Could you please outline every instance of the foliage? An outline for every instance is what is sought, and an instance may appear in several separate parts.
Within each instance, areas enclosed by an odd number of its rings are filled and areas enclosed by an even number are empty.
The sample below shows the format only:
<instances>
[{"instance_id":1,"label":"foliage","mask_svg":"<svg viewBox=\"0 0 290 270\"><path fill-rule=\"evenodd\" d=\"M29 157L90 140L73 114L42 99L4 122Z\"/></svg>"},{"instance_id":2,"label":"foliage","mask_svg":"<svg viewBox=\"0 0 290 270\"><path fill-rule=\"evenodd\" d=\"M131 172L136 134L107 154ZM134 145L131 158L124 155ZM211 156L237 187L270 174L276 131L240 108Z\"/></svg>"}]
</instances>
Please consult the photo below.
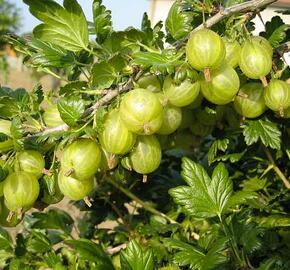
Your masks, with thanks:
<instances>
[{"instance_id":1,"label":"foliage","mask_svg":"<svg viewBox=\"0 0 290 270\"><path fill-rule=\"evenodd\" d=\"M61 88L44 92L40 84L31 89L0 87L0 225L0 269L88 269L145 270L196 269L201 270L218 269L290 269L289 243L290 237L289 195L290 153L289 108L275 112L268 109L255 119L246 119L235 111L232 100L222 105L213 104L200 95L189 106L181 108L183 120L178 130L168 136L156 135L162 149L162 159L159 168L143 178L133 170L131 152L122 154L108 153L99 137L105 126L108 112L119 107L126 92L148 84L147 91L157 91L156 99L167 111L168 99L161 90L166 83L181 94L177 98L184 98L182 88L186 85L198 87L203 77L210 80L202 71L198 72L187 63L186 44L188 37L196 27L203 28L203 19L213 18L220 9L231 8L240 2L240 8L245 1L203 1L183 0L174 2L165 21L152 25L147 14L143 16L140 29L130 27L122 31L114 31L110 13L100 0L92 1L93 22L87 21L81 7L76 0L63 0L63 6L52 0L24 0L33 15L42 22L34 29L32 40L11 35L7 38L16 50L23 54L26 65L56 77L61 81ZM66 181L80 181L84 186L89 179L77 179L75 165L63 160L63 150L81 136L97 142L102 151L102 163L94 176L95 190L82 200L71 202L73 209L70 213L52 206L64 199L57 181L61 170ZM15 165L16 153L29 149L39 151L45 159L45 169L39 180L40 190L39 196L29 212L20 207L16 212L10 211L5 198L5 179L10 172L18 169ZM276 15L265 26L265 31L259 34L270 43L266 51L273 56L273 69L263 80L279 79L286 80L289 76L289 69L281 57L279 49L284 42L289 42L289 27ZM251 8L249 14L244 8L232 15L224 11L223 19L210 26L215 32L229 40L237 40L242 46L254 29L252 19L259 11ZM156 115L149 115L154 109L149 106L148 113L133 123L145 121L143 134L150 133L150 125ZM146 162L145 152L160 153L157 143L150 147L140 146L138 162ZM234 67L241 84L259 81L245 76L238 67ZM74 157L90 161L95 153L88 152ZM13 238L6 227L15 227L23 229ZM123 123L125 130L131 126L118 118L118 124ZM47 107L53 107L51 114L44 116ZM72 184L68 185L71 193L77 192ZM126 144L126 139L120 133L119 139ZM154 161L157 156L151 156L149 161ZM63 124L54 126L54 120ZM248 98L238 91L239 97ZM139 110L133 104L131 109Z\"/></svg>"}]
</instances>

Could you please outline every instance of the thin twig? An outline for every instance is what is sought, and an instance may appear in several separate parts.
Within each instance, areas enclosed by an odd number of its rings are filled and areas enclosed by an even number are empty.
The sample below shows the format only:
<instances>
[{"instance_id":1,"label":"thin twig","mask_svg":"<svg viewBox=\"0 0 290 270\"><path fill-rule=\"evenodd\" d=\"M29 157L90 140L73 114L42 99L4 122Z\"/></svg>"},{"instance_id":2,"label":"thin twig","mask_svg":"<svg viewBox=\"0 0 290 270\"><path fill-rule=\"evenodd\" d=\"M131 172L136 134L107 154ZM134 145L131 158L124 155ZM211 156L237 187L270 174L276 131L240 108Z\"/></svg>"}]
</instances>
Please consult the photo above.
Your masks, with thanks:
<instances>
[{"instance_id":1,"label":"thin twig","mask_svg":"<svg viewBox=\"0 0 290 270\"><path fill-rule=\"evenodd\" d=\"M134 78L130 78L127 82L117 86L115 89L105 89L103 90L106 94L101 98L93 105L87 109L86 109L81 118L82 119L83 119L91 115L94 115L99 108L108 103L121 93L124 92L128 91L134 88L134 81L136 81L142 76L143 72L141 69L135 76ZM30 137L36 137L46 135L57 132L67 131L70 127L65 124L52 128L47 128L41 132L27 136Z\"/></svg>"},{"instance_id":2,"label":"thin twig","mask_svg":"<svg viewBox=\"0 0 290 270\"><path fill-rule=\"evenodd\" d=\"M147 203L143 201L135 195L130 191L122 186L118 183L117 183L113 180L109 178L106 180L119 190L134 201L141 205L143 208L149 212L153 213L151 214L157 215L164 218L168 221L173 224L176 224L179 223L169 217L165 214L159 211L151 206Z\"/></svg>"},{"instance_id":3,"label":"thin twig","mask_svg":"<svg viewBox=\"0 0 290 270\"><path fill-rule=\"evenodd\" d=\"M134 86L133 81L131 78L128 82L121 86L118 86L116 89L108 90L107 94L97 101L94 105L89 108L83 113L82 118L85 118L93 114L101 107L106 104L117 96L121 93L129 90L133 88Z\"/></svg>"},{"instance_id":4,"label":"thin twig","mask_svg":"<svg viewBox=\"0 0 290 270\"><path fill-rule=\"evenodd\" d=\"M112 255L117 253L123 249L125 249L127 247L127 243L123 243L123 244L118 245L120 246L113 247L109 247L105 250L107 254Z\"/></svg>"},{"instance_id":5,"label":"thin twig","mask_svg":"<svg viewBox=\"0 0 290 270\"><path fill-rule=\"evenodd\" d=\"M216 24L222 20L231 16L235 14L243 12L243 13L251 11L258 11L264 7L277 1L278 0L252 0L246 2L229 7L221 10L213 16L206 20L206 22L201 24L197 27L191 31L191 33L173 44L174 47L180 47L181 44L188 40L190 34L198 30L205 28L209 28Z\"/></svg>"},{"instance_id":6,"label":"thin twig","mask_svg":"<svg viewBox=\"0 0 290 270\"><path fill-rule=\"evenodd\" d=\"M286 176L283 173L280 169L275 163L275 162L269 150L265 147L264 146L264 151L268 159L272 165L275 172L283 182L286 188L289 189L290 189L290 183Z\"/></svg>"}]
</instances>

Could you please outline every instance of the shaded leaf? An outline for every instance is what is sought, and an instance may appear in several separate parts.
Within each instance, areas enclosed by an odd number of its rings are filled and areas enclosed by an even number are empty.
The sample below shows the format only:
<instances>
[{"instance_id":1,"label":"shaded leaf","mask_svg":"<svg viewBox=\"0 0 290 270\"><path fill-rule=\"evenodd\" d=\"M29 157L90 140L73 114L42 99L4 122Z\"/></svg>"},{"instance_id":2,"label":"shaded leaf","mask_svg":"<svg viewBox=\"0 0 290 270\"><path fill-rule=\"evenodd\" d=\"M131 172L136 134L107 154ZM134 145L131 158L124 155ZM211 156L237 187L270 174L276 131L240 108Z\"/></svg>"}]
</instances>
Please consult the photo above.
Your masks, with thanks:
<instances>
[{"instance_id":1,"label":"shaded leaf","mask_svg":"<svg viewBox=\"0 0 290 270\"><path fill-rule=\"evenodd\" d=\"M29 237L27 241L26 246L28 251L34 253L44 253L50 251L52 247L50 242L48 238L41 232L36 230L31 230L33 231L30 231Z\"/></svg>"},{"instance_id":2,"label":"shaded leaf","mask_svg":"<svg viewBox=\"0 0 290 270\"><path fill-rule=\"evenodd\" d=\"M277 16L273 16L275 17L272 17L271 21L266 22L265 27L265 32L262 32L261 35L268 39L268 40L273 47L275 48L277 47L283 42L286 37L286 32L290 27L289 25L285 24L281 18L282 17Z\"/></svg>"},{"instance_id":3,"label":"shaded leaf","mask_svg":"<svg viewBox=\"0 0 290 270\"><path fill-rule=\"evenodd\" d=\"M268 120L263 120L259 119L261 120L250 120L246 121L243 132L245 139L245 141L247 145L251 145L256 142L260 139L265 146L269 146L274 149L280 149L281 139L281 133L276 124Z\"/></svg>"},{"instance_id":4,"label":"shaded leaf","mask_svg":"<svg viewBox=\"0 0 290 270\"><path fill-rule=\"evenodd\" d=\"M134 54L133 57L134 58L133 63L137 65L139 65L144 68L151 68L153 73L155 71L172 73L175 67L175 66L179 65L183 63L183 61L179 60L182 56L184 52L168 51L165 50L160 53L158 52L139 52Z\"/></svg>"},{"instance_id":5,"label":"shaded leaf","mask_svg":"<svg viewBox=\"0 0 290 270\"><path fill-rule=\"evenodd\" d=\"M123 58L119 56L115 56L109 60L105 60L101 62L94 64L93 68L92 69L92 85L101 89L104 88L109 88L119 76L120 73L125 66L126 62Z\"/></svg>"},{"instance_id":6,"label":"shaded leaf","mask_svg":"<svg viewBox=\"0 0 290 270\"><path fill-rule=\"evenodd\" d=\"M12 251L13 243L12 239L10 235L6 230L1 227L0 228L0 250L7 251Z\"/></svg>"},{"instance_id":7,"label":"shaded leaf","mask_svg":"<svg viewBox=\"0 0 290 270\"><path fill-rule=\"evenodd\" d=\"M72 229L73 223L74 222L72 218L65 212L59 209L50 209L49 211L45 213L37 212L33 213L33 218L37 220L33 223L32 228L41 229L50 229L61 230L67 233L70 233Z\"/></svg>"},{"instance_id":8,"label":"shaded leaf","mask_svg":"<svg viewBox=\"0 0 290 270\"><path fill-rule=\"evenodd\" d=\"M77 240L67 240L66 243L71 246L75 249L77 253L79 258L90 262L94 262L96 264L96 268L93 269L102 270L104 269L109 270L114 270L114 267L109 257L99 245L97 245L89 240L85 239L79 239Z\"/></svg>"},{"instance_id":9,"label":"shaded leaf","mask_svg":"<svg viewBox=\"0 0 290 270\"><path fill-rule=\"evenodd\" d=\"M66 85L60 88L60 95L66 95L64 96L74 95L78 93L80 91L84 91L87 87L87 82L81 81L76 81L68 83Z\"/></svg>"},{"instance_id":10,"label":"shaded leaf","mask_svg":"<svg viewBox=\"0 0 290 270\"><path fill-rule=\"evenodd\" d=\"M10 130L11 136L12 137L15 139L20 139L22 136L23 131L22 124L20 118L21 117L15 117L11 122L11 126Z\"/></svg>"},{"instance_id":11,"label":"shaded leaf","mask_svg":"<svg viewBox=\"0 0 290 270\"><path fill-rule=\"evenodd\" d=\"M210 147L208 153L208 163L210 164L214 162L216 158L218 151L226 152L225 151L227 150L229 142L229 139L217 139L219 140L215 140Z\"/></svg>"},{"instance_id":12,"label":"shaded leaf","mask_svg":"<svg viewBox=\"0 0 290 270\"><path fill-rule=\"evenodd\" d=\"M229 199L227 203L226 208L227 209L240 205L247 203L248 200L256 199L258 198L258 194L256 192L250 191L237 191L239 192L235 192Z\"/></svg>"},{"instance_id":13,"label":"shaded leaf","mask_svg":"<svg viewBox=\"0 0 290 270\"><path fill-rule=\"evenodd\" d=\"M257 177L253 177L253 178L246 180L245 179L242 183L243 190L248 191L257 191L262 189L266 186L267 180L268 179L264 178L261 179Z\"/></svg>"},{"instance_id":14,"label":"shaded leaf","mask_svg":"<svg viewBox=\"0 0 290 270\"><path fill-rule=\"evenodd\" d=\"M37 39L33 39L31 43L29 45L37 51L37 53L33 54L31 59L33 64L35 65L39 65L45 67L54 67L61 68L72 65L74 62L74 58L73 54L65 50L61 47L54 44Z\"/></svg>"},{"instance_id":15,"label":"shaded leaf","mask_svg":"<svg viewBox=\"0 0 290 270\"><path fill-rule=\"evenodd\" d=\"M267 228L286 227L290 227L290 217L277 214L273 215L272 215L265 217L253 217L253 221L254 221L259 224L259 226Z\"/></svg>"}]
</instances>

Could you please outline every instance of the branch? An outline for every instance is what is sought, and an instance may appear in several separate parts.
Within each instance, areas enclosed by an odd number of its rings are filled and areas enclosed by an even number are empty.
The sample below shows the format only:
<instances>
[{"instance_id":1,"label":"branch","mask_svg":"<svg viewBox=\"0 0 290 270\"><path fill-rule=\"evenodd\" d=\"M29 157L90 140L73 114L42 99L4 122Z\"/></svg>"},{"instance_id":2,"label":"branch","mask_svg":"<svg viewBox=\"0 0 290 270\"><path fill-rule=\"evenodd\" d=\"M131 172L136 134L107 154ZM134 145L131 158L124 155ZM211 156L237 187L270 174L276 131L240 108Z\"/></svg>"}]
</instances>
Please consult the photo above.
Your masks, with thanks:
<instances>
[{"instance_id":1,"label":"branch","mask_svg":"<svg viewBox=\"0 0 290 270\"><path fill-rule=\"evenodd\" d=\"M83 114L81 118L85 118L93 114L95 114L98 109L102 106L106 104L119 95L119 93L125 92L133 88L134 87L133 80L129 78L128 82L122 85L117 87L116 89L112 89L108 90L106 95L104 96L99 100L92 106L86 110Z\"/></svg>"},{"instance_id":2,"label":"branch","mask_svg":"<svg viewBox=\"0 0 290 270\"><path fill-rule=\"evenodd\" d=\"M216 14L208 19L190 32L190 34L186 36L177 42L173 44L173 46L178 47L184 42L188 40L189 36L194 32L201 29L206 28L204 27L209 28L216 24L222 20L231 16L232 15L239 13L251 12L259 10L266 6L271 4L277 1L278 0L252 0L239 4L223 9L222 9Z\"/></svg>"},{"instance_id":3,"label":"branch","mask_svg":"<svg viewBox=\"0 0 290 270\"><path fill-rule=\"evenodd\" d=\"M277 1L278 0L251 0L253 1L249 1L229 7L220 11L212 17L208 19L205 23L206 24L201 24L201 25L194 29L194 31L199 30L205 27L209 28L211 27L222 20L233 15L237 13L243 12L243 13L251 11L255 11L259 10L264 7Z\"/></svg>"},{"instance_id":4,"label":"branch","mask_svg":"<svg viewBox=\"0 0 290 270\"><path fill-rule=\"evenodd\" d=\"M82 119L83 119L91 115L95 114L98 109L104 105L108 103L121 93L124 92L128 91L134 88L134 81L136 81L142 76L143 72L143 71L140 70L136 75L134 78L130 78L127 82L117 86L115 89L107 89L103 90L106 94L101 98L93 105L87 109L86 109L81 118ZM69 129L69 125L64 124L53 128L47 128L43 131L32 135L27 137L36 137L46 135L57 132L66 131Z\"/></svg>"},{"instance_id":5,"label":"branch","mask_svg":"<svg viewBox=\"0 0 290 270\"><path fill-rule=\"evenodd\" d=\"M287 42L286 42L282 44L274 50L277 52L281 57L284 53L285 53L289 51L290 51L290 41L289 41Z\"/></svg>"},{"instance_id":6,"label":"branch","mask_svg":"<svg viewBox=\"0 0 290 270\"><path fill-rule=\"evenodd\" d=\"M147 203L143 201L135 195L130 191L122 186L118 183L117 183L113 180L109 178L106 180L114 186L114 187L118 189L127 196L142 206L144 209L153 214L164 218L171 223L176 224L177 224L177 222L169 217L165 214L159 211L151 206Z\"/></svg>"},{"instance_id":7,"label":"branch","mask_svg":"<svg viewBox=\"0 0 290 270\"><path fill-rule=\"evenodd\" d=\"M268 159L272 165L275 172L283 182L286 188L289 189L290 189L290 183L286 176L283 173L280 169L275 163L275 162L269 150L265 147L264 146L264 151Z\"/></svg>"}]
</instances>

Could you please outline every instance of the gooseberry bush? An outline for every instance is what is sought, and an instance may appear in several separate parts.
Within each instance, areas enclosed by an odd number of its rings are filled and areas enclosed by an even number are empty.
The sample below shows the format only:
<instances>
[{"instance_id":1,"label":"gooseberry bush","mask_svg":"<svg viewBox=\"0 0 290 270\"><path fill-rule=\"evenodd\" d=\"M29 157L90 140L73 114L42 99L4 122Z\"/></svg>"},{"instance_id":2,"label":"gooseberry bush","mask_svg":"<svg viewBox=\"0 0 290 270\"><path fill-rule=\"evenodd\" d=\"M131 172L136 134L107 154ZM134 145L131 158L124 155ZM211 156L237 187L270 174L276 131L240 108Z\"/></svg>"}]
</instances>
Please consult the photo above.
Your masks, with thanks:
<instances>
[{"instance_id":1,"label":"gooseberry bush","mask_svg":"<svg viewBox=\"0 0 290 270\"><path fill-rule=\"evenodd\" d=\"M283 54L289 50L290 28L278 15L265 23L265 31L254 35L255 26L252 20L265 8L276 0L227 1L209 0L204 1L180 0L174 2L165 21L152 25L145 12L140 29L130 27L122 31L114 31L110 11L98 0L92 2L93 22L87 22L81 7L76 0L63 0L63 6L51 0L24 0L31 12L41 23L35 27L31 40L11 35L6 37L18 52L23 54L25 65L58 78L61 83L60 88L44 91L39 83L32 89L12 89L2 86L0 90L0 236L0 269L103 269L107 270L248 269L290 269L290 182L288 178L290 174L290 88L288 82L290 71ZM13 238L9 227L23 228ZM78 207L81 216L72 217ZM70 202L77 208L68 212ZM66 203L57 204L67 197Z\"/></svg>"}]
</instances>

